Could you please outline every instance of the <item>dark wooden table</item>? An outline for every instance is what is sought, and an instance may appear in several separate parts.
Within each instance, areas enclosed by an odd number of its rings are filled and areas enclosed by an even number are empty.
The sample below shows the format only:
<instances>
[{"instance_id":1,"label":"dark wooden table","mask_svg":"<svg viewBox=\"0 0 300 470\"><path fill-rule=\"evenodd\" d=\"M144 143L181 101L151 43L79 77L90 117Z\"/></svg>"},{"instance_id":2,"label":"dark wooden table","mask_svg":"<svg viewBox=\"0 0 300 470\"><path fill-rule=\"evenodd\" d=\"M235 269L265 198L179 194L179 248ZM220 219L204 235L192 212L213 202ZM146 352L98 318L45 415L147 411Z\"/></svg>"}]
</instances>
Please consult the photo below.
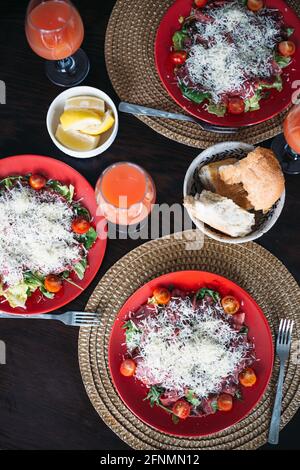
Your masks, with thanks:
<instances>
[{"instance_id":1,"label":"dark wooden table","mask_svg":"<svg viewBox=\"0 0 300 470\"><path fill-rule=\"evenodd\" d=\"M7 346L7 364L0 366L0 449L127 449L126 445L107 428L93 408L85 392L78 365L77 348L78 330L56 322L8 320L0 320L0 340L5 341ZM74 159L63 154L55 147L47 133L45 119L49 104L62 90L49 82L44 73L44 61L34 54L27 44L24 32L26 1L12 0L2 3L0 23L0 79L5 81L7 88L7 105L0 105L0 121L1 157L26 153L46 155L60 159L77 169L94 185L101 172L111 163L123 160L130 160L143 166L153 177L157 186L159 203L181 202L183 178L188 166L199 152L160 136L135 118L127 115L120 115L120 131L114 144L104 155L88 160ZM300 259L299 222L300 203L299 176L287 177L287 201L281 217L274 228L258 242L268 249L283 262L296 278L300 280ZM111 85L106 70L104 56L104 41L106 26L115 1L75 0L87 28L83 46L91 61L91 70L85 84L97 87L106 92L118 103L118 99ZM94 282L79 298L67 307L73 309L83 309L94 288L102 276L115 262L141 242L124 240L111 240L103 264ZM279 448L284 449L300 448L299 440L300 424L300 411L282 433Z\"/></svg>"}]
</instances>

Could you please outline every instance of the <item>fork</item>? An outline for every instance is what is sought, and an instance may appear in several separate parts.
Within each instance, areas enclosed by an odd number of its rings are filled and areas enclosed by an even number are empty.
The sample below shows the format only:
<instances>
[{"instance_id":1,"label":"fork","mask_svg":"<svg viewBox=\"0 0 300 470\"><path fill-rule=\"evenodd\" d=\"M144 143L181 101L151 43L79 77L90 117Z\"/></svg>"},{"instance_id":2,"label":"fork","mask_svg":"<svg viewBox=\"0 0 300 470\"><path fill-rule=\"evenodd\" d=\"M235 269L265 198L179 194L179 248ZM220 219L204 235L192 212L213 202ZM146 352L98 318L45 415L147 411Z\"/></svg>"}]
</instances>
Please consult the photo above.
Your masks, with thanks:
<instances>
[{"instance_id":1,"label":"fork","mask_svg":"<svg viewBox=\"0 0 300 470\"><path fill-rule=\"evenodd\" d=\"M184 121L192 122L198 124L201 128L203 130L216 133L227 134L233 134L238 132L239 128L235 127L223 127L206 123L205 121L189 116L182 114L169 112L152 108L142 106L128 103L124 102L120 102L119 107L119 111L129 114L138 115L150 116Z\"/></svg>"},{"instance_id":2,"label":"fork","mask_svg":"<svg viewBox=\"0 0 300 470\"><path fill-rule=\"evenodd\" d=\"M73 311L69 311L62 314L34 314L30 315L26 314L22 315L16 314L8 314L0 312L0 318L11 319L37 319L52 320L56 320L60 321L66 325L70 326L87 327L95 326L99 325L100 318L98 313L90 312Z\"/></svg>"},{"instance_id":3,"label":"fork","mask_svg":"<svg viewBox=\"0 0 300 470\"><path fill-rule=\"evenodd\" d=\"M282 402L283 389L284 375L285 364L288 358L290 350L291 344L293 325L294 327L294 321L285 319L281 319L277 338L276 349L277 354L280 360L280 370L278 380L276 396L273 410L269 432L268 441L271 444L278 444L279 440L280 422Z\"/></svg>"}]
</instances>

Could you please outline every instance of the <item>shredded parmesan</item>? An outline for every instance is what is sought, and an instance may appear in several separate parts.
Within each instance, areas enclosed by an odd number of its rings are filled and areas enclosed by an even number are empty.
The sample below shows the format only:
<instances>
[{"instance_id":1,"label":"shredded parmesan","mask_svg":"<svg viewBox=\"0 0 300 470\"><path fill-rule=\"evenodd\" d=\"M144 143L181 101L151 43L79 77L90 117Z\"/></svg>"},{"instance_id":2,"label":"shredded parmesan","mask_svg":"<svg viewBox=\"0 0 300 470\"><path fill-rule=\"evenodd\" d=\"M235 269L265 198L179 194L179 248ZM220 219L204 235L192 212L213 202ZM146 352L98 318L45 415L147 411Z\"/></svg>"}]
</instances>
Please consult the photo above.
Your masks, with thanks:
<instances>
[{"instance_id":1,"label":"shredded parmesan","mask_svg":"<svg viewBox=\"0 0 300 470\"><path fill-rule=\"evenodd\" d=\"M182 299L173 299L166 308L160 308L155 316L150 315L137 324L142 333L139 339L139 351L136 377L149 385L159 385L170 391L174 390L183 395L187 388L191 390L200 398L204 398L221 391L224 380L235 373L238 367L249 353L250 343L241 339L241 335L224 319L224 313L220 304L210 305L204 305L194 308L189 297Z\"/></svg>"},{"instance_id":2,"label":"shredded parmesan","mask_svg":"<svg viewBox=\"0 0 300 470\"><path fill-rule=\"evenodd\" d=\"M274 75L273 62L274 49L280 36L280 26L274 17L267 13L271 10L264 9L258 13L254 13L237 3L233 2L220 8L213 8L207 11L213 21L209 23L198 21L195 26L202 43L195 42L191 47L186 65L191 80L197 85L201 85L205 91L209 92L214 102L218 103L222 101L222 95L242 91L246 83L253 78L269 78ZM248 85L249 93L252 92Z\"/></svg>"},{"instance_id":3,"label":"shredded parmesan","mask_svg":"<svg viewBox=\"0 0 300 470\"><path fill-rule=\"evenodd\" d=\"M0 192L0 219L1 223L0 240L0 269L1 283L13 286L23 281L23 272L29 271L43 275L54 273L59 273L70 267L75 262L81 259L82 246L75 238L71 230L72 210L68 203L55 193L50 191L35 191L29 187L19 184L15 187Z\"/></svg>"}]
</instances>

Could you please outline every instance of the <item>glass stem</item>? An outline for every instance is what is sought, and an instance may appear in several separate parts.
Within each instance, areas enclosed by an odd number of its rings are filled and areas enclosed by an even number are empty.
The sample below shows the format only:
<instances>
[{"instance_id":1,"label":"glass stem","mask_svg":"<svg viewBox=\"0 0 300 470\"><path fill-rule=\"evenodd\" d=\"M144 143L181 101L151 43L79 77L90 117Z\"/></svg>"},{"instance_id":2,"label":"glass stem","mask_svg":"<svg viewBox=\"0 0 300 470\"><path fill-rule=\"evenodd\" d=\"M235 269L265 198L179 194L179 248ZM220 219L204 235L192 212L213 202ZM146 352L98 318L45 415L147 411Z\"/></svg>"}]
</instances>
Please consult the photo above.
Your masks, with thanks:
<instances>
[{"instance_id":1,"label":"glass stem","mask_svg":"<svg viewBox=\"0 0 300 470\"><path fill-rule=\"evenodd\" d=\"M71 56L68 57L57 61L57 68L61 73L65 73L70 74L70 75L74 73L76 68L76 64L74 58Z\"/></svg>"}]
</instances>

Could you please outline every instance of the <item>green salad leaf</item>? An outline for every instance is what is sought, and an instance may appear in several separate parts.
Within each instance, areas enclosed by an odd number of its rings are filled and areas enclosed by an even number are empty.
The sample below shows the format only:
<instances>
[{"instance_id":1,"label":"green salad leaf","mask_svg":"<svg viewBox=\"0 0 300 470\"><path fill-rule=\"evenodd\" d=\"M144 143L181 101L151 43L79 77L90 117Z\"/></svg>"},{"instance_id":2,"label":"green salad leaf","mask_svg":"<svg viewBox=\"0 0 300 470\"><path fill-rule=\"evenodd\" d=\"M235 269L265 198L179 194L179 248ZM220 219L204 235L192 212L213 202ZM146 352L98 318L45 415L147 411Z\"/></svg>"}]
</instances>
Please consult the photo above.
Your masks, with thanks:
<instances>
[{"instance_id":1,"label":"green salad leaf","mask_svg":"<svg viewBox=\"0 0 300 470\"><path fill-rule=\"evenodd\" d=\"M80 280L82 280L84 277L87 266L88 265L87 260L88 259L84 258L83 259L79 261L79 262L75 264L73 268L77 275Z\"/></svg>"},{"instance_id":2,"label":"green salad leaf","mask_svg":"<svg viewBox=\"0 0 300 470\"><path fill-rule=\"evenodd\" d=\"M59 181L55 180L50 180L47 182L47 186L48 186L60 194L64 197L65 197L68 202L72 202L74 195L74 186L70 184L69 186L61 184Z\"/></svg>"},{"instance_id":3,"label":"green salad leaf","mask_svg":"<svg viewBox=\"0 0 300 470\"><path fill-rule=\"evenodd\" d=\"M81 242L82 242L87 250L89 250L93 245L96 240L98 235L96 231L92 226L87 232L79 237Z\"/></svg>"},{"instance_id":4,"label":"green salad leaf","mask_svg":"<svg viewBox=\"0 0 300 470\"><path fill-rule=\"evenodd\" d=\"M10 176L5 178L0 181L0 186L2 185L7 189L11 189L16 181L18 180L22 180L24 178L21 176Z\"/></svg>"},{"instance_id":5,"label":"green salad leaf","mask_svg":"<svg viewBox=\"0 0 300 470\"><path fill-rule=\"evenodd\" d=\"M206 295L211 297L214 301L214 302L218 302L220 299L220 295L218 292L208 288L202 288L198 290L196 294L196 299L199 300L203 299Z\"/></svg>"},{"instance_id":6,"label":"green salad leaf","mask_svg":"<svg viewBox=\"0 0 300 470\"><path fill-rule=\"evenodd\" d=\"M283 87L283 84L282 79L280 75L277 75L275 80L274 82L270 84L261 82L258 89L260 90L267 89L273 89L273 88L279 91L282 91Z\"/></svg>"},{"instance_id":7,"label":"green salad leaf","mask_svg":"<svg viewBox=\"0 0 300 470\"><path fill-rule=\"evenodd\" d=\"M173 47L175 51L179 51L183 49L184 47L184 41L187 37L187 36L184 32L180 31L176 31L178 32L175 32L172 38L173 46Z\"/></svg>"},{"instance_id":8,"label":"green salad leaf","mask_svg":"<svg viewBox=\"0 0 300 470\"><path fill-rule=\"evenodd\" d=\"M207 110L209 113L217 115L218 117L222 117L225 115L226 111L226 106L222 104L215 104L211 102L207 107Z\"/></svg>"},{"instance_id":9,"label":"green salad leaf","mask_svg":"<svg viewBox=\"0 0 300 470\"><path fill-rule=\"evenodd\" d=\"M184 96L188 99L198 104L202 103L205 99L209 99L210 98L210 94L206 92L202 92L189 88L182 83L180 83L179 86L183 95Z\"/></svg>"},{"instance_id":10,"label":"green salad leaf","mask_svg":"<svg viewBox=\"0 0 300 470\"><path fill-rule=\"evenodd\" d=\"M82 206L78 203L74 203L73 206L74 211L76 215L77 216L81 216L85 218L89 221L91 220L91 217L90 212L86 208Z\"/></svg>"},{"instance_id":11,"label":"green salad leaf","mask_svg":"<svg viewBox=\"0 0 300 470\"><path fill-rule=\"evenodd\" d=\"M288 27L284 29L284 33L285 32L287 37L290 37L294 32L294 28L290 27Z\"/></svg>"},{"instance_id":12,"label":"green salad leaf","mask_svg":"<svg viewBox=\"0 0 300 470\"><path fill-rule=\"evenodd\" d=\"M260 109L260 105L261 95L260 90L257 90L254 96L246 100L245 101L245 112L253 111L256 110Z\"/></svg>"},{"instance_id":13,"label":"green salad leaf","mask_svg":"<svg viewBox=\"0 0 300 470\"><path fill-rule=\"evenodd\" d=\"M248 327L244 325L239 331L239 334L247 335L249 330L249 329Z\"/></svg>"},{"instance_id":14,"label":"green salad leaf","mask_svg":"<svg viewBox=\"0 0 300 470\"><path fill-rule=\"evenodd\" d=\"M218 411L218 407L217 400L213 400L212 402L211 400L211 406L214 413Z\"/></svg>"},{"instance_id":15,"label":"green salad leaf","mask_svg":"<svg viewBox=\"0 0 300 470\"><path fill-rule=\"evenodd\" d=\"M291 57L287 57L281 56L282 55L276 53L275 56L275 60L278 65L282 68L283 68L287 67L290 63L292 59Z\"/></svg>"},{"instance_id":16,"label":"green salad leaf","mask_svg":"<svg viewBox=\"0 0 300 470\"><path fill-rule=\"evenodd\" d=\"M200 405L200 400L196 397L194 392L191 390L189 390L186 394L185 396L187 401L193 405L193 406L197 406Z\"/></svg>"},{"instance_id":17,"label":"green salad leaf","mask_svg":"<svg viewBox=\"0 0 300 470\"><path fill-rule=\"evenodd\" d=\"M238 400L241 401L243 401L243 397L241 391L238 389L235 393L234 397Z\"/></svg>"},{"instance_id":18,"label":"green salad leaf","mask_svg":"<svg viewBox=\"0 0 300 470\"><path fill-rule=\"evenodd\" d=\"M164 389L160 387L154 386L152 386L149 391L147 395L144 399L144 401L147 400L151 401L150 402L150 406L152 407L155 405L161 406L160 402L160 398L164 391Z\"/></svg>"},{"instance_id":19,"label":"green salad leaf","mask_svg":"<svg viewBox=\"0 0 300 470\"><path fill-rule=\"evenodd\" d=\"M126 343L133 347L133 348L138 346L140 339L141 332L134 322L131 319L124 324L122 328L125 329Z\"/></svg>"}]
</instances>

